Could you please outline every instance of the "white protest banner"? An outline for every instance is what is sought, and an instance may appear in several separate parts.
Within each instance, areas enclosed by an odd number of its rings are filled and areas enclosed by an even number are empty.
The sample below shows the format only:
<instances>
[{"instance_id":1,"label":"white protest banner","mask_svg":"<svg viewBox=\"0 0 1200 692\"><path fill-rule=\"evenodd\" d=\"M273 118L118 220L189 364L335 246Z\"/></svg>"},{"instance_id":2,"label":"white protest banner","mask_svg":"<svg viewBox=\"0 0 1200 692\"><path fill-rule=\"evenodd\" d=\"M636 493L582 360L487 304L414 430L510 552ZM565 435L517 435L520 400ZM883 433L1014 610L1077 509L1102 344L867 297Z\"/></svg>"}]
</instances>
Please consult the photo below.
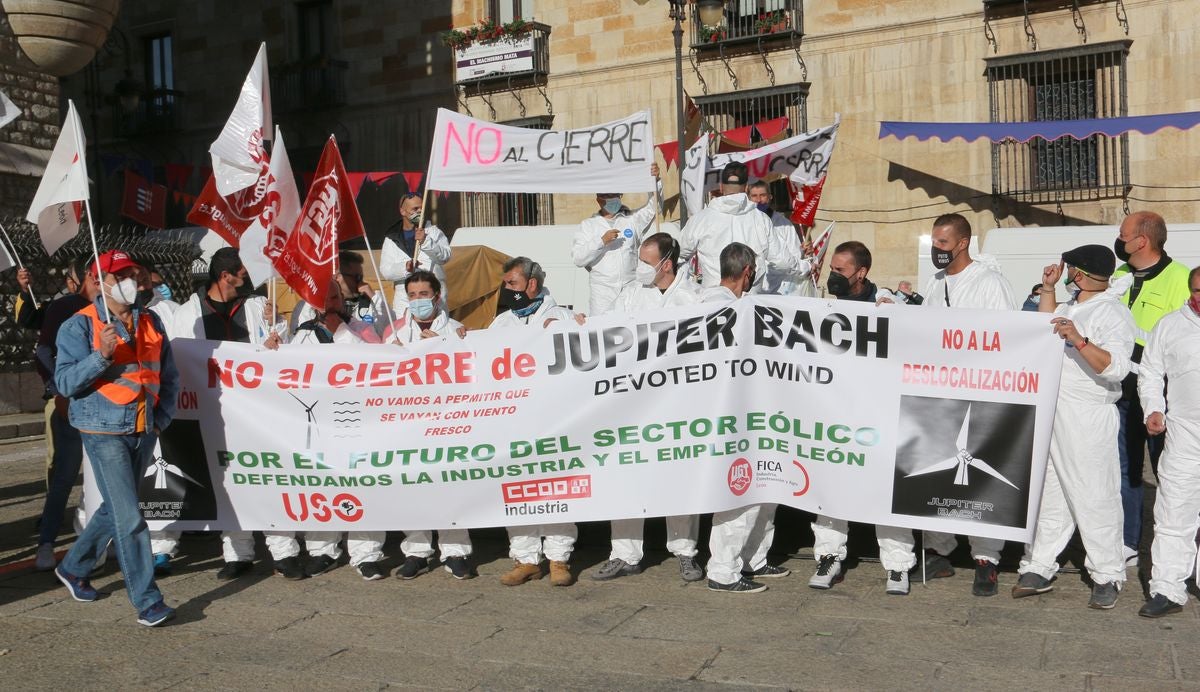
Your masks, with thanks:
<instances>
[{"instance_id":1,"label":"white protest banner","mask_svg":"<svg viewBox=\"0 0 1200 692\"><path fill-rule=\"evenodd\" d=\"M621 120L573 130L542 130L512 127L475 119L446 109L439 109L430 157L427 188L442 191L574 193L633 192L652 192L657 188L649 168L653 161L653 136L649 111L641 111Z\"/></svg>"},{"instance_id":2,"label":"white protest banner","mask_svg":"<svg viewBox=\"0 0 1200 692\"><path fill-rule=\"evenodd\" d=\"M710 160L705 189L716 189L719 185L719 173L729 162L741 162L747 165L752 180L783 177L788 178L798 185L807 184L822 177L827 169L837 131L840 125L840 117L836 117L833 125L813 130L752 150L714 155Z\"/></svg>"},{"instance_id":3,"label":"white protest banner","mask_svg":"<svg viewBox=\"0 0 1200 692\"><path fill-rule=\"evenodd\" d=\"M704 182L708 167L708 150L710 135L705 132L686 152L685 169L681 177L682 197L689 215L693 215L699 212L704 206Z\"/></svg>"},{"instance_id":4,"label":"white protest banner","mask_svg":"<svg viewBox=\"0 0 1200 692\"><path fill-rule=\"evenodd\" d=\"M932 310L756 295L733 302L592 318L582 327L573 323L470 333L465 340L438 338L409 346L363 345L284 346L274 352L244 344L175 339L172 346L182 377L179 417L162 436L163 464L140 482L142 509L149 520L175 520L173 528L235 528L266 530L368 530L494 526L704 513L760 502L779 503L849 520L1029 541L1040 498L1061 365L1062 342L1052 334L1043 315L1016 312Z\"/></svg>"}]
</instances>

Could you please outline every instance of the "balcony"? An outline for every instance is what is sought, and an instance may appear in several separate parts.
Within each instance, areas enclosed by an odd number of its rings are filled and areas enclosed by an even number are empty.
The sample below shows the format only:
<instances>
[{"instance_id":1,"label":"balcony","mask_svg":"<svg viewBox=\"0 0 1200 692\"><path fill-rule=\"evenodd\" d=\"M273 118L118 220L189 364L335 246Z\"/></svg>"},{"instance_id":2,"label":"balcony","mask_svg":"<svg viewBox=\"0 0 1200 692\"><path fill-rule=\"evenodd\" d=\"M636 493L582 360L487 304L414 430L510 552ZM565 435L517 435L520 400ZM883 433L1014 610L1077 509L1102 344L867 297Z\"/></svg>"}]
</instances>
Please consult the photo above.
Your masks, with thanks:
<instances>
[{"instance_id":1,"label":"balcony","mask_svg":"<svg viewBox=\"0 0 1200 692\"><path fill-rule=\"evenodd\" d=\"M508 34L495 39L469 42L451 47L454 53L456 84L462 88L474 87L481 92L493 89L508 89L525 86L544 85L549 73L549 44L550 26L536 22L528 22L528 30L515 34Z\"/></svg>"},{"instance_id":2,"label":"balcony","mask_svg":"<svg viewBox=\"0 0 1200 692\"><path fill-rule=\"evenodd\" d=\"M803 33L803 0L727 0L724 5L722 21L717 25L704 25L700 19L700 12L694 10L691 17L690 38L691 47L700 58L712 57L716 54L732 54L762 52L792 47L798 42Z\"/></svg>"},{"instance_id":3,"label":"balcony","mask_svg":"<svg viewBox=\"0 0 1200 692\"><path fill-rule=\"evenodd\" d=\"M345 76L349 63L322 56L288 64L278 69L272 68L272 107L281 112L336 108L346 104Z\"/></svg>"},{"instance_id":4,"label":"balcony","mask_svg":"<svg viewBox=\"0 0 1200 692\"><path fill-rule=\"evenodd\" d=\"M180 114L184 107L184 92L172 89L160 89L150 90L138 95L134 102L132 111L127 110L131 104L124 99L113 101L113 123L118 135L124 137L135 137L151 135L176 133L180 128Z\"/></svg>"}]
</instances>

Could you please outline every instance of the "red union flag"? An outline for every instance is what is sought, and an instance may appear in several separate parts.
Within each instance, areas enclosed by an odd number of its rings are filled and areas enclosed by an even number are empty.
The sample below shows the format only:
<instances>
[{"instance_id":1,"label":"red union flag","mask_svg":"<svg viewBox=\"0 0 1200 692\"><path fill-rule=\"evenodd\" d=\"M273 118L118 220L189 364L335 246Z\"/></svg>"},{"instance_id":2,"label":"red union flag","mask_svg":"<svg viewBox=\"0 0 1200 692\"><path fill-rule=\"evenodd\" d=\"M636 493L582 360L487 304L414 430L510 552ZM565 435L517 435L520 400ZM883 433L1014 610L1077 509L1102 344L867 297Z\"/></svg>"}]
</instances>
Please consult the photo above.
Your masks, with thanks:
<instances>
[{"instance_id":1,"label":"red union flag","mask_svg":"<svg viewBox=\"0 0 1200 692\"><path fill-rule=\"evenodd\" d=\"M128 170L125 173L125 187L122 202L122 215L151 228L160 229L165 228L166 202L166 187L154 184L136 173Z\"/></svg>"},{"instance_id":2,"label":"red union flag","mask_svg":"<svg viewBox=\"0 0 1200 692\"><path fill-rule=\"evenodd\" d=\"M324 149L298 220L281 253L273 259L274 266L286 283L310 305L322 309L333 277L339 243L365 235L361 218L355 204L353 193L334 137L330 136Z\"/></svg>"},{"instance_id":3,"label":"red union flag","mask_svg":"<svg viewBox=\"0 0 1200 692\"><path fill-rule=\"evenodd\" d=\"M188 222L213 230L233 247L240 247L242 234L262 213L266 200L270 179L269 158L263 150L260 138L257 143L257 155L260 167L257 183L224 197L218 192L214 178L210 176L187 217Z\"/></svg>"}]
</instances>

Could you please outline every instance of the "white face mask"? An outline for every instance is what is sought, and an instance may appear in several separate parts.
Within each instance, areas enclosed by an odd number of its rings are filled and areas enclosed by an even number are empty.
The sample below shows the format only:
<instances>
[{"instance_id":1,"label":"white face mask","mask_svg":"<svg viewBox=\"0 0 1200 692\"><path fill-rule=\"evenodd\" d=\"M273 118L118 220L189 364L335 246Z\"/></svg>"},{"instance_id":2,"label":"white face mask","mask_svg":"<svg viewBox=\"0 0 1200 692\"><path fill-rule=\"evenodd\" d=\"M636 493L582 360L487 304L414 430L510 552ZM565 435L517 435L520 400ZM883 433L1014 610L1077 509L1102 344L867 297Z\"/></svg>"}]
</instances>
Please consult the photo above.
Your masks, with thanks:
<instances>
[{"instance_id":1,"label":"white face mask","mask_svg":"<svg viewBox=\"0 0 1200 692\"><path fill-rule=\"evenodd\" d=\"M649 287L653 286L657 277L658 269L662 262L657 265L650 265L645 262L639 261L635 271L635 280L640 286Z\"/></svg>"},{"instance_id":2,"label":"white face mask","mask_svg":"<svg viewBox=\"0 0 1200 692\"><path fill-rule=\"evenodd\" d=\"M129 305L134 303L137 297L138 290L136 280L131 277L119 281L114 285L106 285L106 295L114 302L121 305Z\"/></svg>"}]
</instances>

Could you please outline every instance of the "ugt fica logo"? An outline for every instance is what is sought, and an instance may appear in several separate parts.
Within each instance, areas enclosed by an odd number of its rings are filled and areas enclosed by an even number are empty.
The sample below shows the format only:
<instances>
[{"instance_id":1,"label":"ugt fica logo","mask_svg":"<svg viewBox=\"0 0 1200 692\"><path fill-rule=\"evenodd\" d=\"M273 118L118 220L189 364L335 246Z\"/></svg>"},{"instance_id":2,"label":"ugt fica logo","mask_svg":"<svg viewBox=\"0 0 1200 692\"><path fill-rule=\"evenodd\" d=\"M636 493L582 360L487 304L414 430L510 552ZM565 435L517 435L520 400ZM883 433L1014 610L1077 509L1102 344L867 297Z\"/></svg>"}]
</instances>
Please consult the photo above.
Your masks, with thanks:
<instances>
[{"instance_id":1,"label":"ugt fica logo","mask_svg":"<svg viewBox=\"0 0 1200 692\"><path fill-rule=\"evenodd\" d=\"M1026 518L1031 478L1035 409L1034 405L902 396L898 445L893 486L892 512L913 516L940 516L991 524L1023 526Z\"/></svg>"},{"instance_id":2,"label":"ugt fica logo","mask_svg":"<svg viewBox=\"0 0 1200 692\"><path fill-rule=\"evenodd\" d=\"M748 460L744 458L738 458L731 465L728 471L727 478L727 483L730 490L735 496L742 496L749 488L752 483L753 477L753 468Z\"/></svg>"}]
</instances>

